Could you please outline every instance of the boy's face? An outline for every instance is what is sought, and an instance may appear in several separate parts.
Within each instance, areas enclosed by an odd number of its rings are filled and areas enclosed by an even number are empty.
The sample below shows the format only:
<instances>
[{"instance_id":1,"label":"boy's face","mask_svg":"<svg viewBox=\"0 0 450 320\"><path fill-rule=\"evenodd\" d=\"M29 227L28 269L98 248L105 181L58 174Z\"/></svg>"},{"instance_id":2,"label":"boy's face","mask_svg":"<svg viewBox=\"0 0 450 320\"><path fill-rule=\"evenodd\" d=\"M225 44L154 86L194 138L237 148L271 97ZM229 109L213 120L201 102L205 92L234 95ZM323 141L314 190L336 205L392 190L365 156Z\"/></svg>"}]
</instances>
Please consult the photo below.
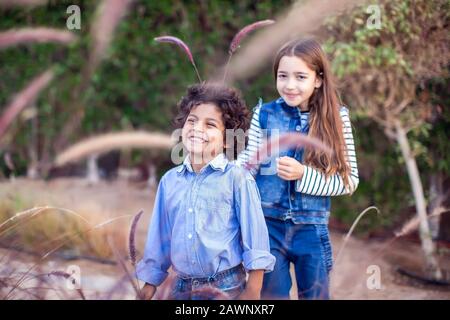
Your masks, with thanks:
<instances>
[{"instance_id":1,"label":"boy's face","mask_svg":"<svg viewBox=\"0 0 450 320\"><path fill-rule=\"evenodd\" d=\"M217 155L223 152L224 142L224 133L225 127L222 118L222 114L214 103L202 103L192 108L188 116L182 129L182 140L183 144L191 156L191 162L194 164L206 164Z\"/></svg>"},{"instance_id":2,"label":"boy's face","mask_svg":"<svg viewBox=\"0 0 450 320\"><path fill-rule=\"evenodd\" d=\"M301 106L306 108L315 88L319 88L322 83L320 78L316 76L316 72L310 69L307 65L301 58L294 56L283 56L280 61L277 73L277 89L280 95L289 106L294 107Z\"/></svg>"}]
</instances>

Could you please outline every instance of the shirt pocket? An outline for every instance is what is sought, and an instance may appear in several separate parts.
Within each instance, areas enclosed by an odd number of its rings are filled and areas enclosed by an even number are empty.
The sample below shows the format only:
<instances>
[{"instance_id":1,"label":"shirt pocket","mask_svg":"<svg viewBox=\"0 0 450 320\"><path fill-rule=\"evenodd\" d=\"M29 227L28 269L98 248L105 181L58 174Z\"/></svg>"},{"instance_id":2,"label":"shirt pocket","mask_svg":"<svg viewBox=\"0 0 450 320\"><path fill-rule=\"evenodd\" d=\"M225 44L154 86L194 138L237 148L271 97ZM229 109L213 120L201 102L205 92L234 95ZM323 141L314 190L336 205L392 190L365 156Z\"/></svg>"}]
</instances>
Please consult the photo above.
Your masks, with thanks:
<instances>
[{"instance_id":1,"label":"shirt pocket","mask_svg":"<svg viewBox=\"0 0 450 320\"><path fill-rule=\"evenodd\" d=\"M231 204L219 199L210 198L208 199L198 199L198 207L196 219L196 227L197 231L207 233L215 233L223 231L229 229L231 226L232 212L232 208Z\"/></svg>"}]
</instances>

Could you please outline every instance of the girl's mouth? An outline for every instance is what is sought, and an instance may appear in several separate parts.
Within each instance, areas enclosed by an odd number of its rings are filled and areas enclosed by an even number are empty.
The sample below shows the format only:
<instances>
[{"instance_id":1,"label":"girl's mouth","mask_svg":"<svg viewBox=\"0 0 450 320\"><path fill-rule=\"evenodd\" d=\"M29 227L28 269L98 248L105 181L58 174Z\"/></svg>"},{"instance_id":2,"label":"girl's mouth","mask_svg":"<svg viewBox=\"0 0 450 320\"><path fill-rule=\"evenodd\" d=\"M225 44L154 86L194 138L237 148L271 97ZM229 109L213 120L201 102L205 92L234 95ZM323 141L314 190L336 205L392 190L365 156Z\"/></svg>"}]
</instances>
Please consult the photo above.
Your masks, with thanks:
<instances>
[{"instance_id":1,"label":"girl's mouth","mask_svg":"<svg viewBox=\"0 0 450 320\"><path fill-rule=\"evenodd\" d=\"M299 94L292 94L286 93L284 94L287 99L292 100L297 99L295 98L299 97Z\"/></svg>"}]
</instances>

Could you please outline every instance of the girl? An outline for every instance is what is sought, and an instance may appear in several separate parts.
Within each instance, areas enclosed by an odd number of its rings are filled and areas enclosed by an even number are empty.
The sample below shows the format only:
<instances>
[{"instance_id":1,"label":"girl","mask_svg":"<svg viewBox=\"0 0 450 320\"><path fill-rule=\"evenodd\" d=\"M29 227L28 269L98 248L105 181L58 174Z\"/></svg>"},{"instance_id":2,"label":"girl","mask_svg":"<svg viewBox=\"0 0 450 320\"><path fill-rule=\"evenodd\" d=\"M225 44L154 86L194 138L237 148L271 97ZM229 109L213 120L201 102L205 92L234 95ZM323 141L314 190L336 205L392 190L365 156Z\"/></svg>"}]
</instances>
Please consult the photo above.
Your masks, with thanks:
<instances>
[{"instance_id":1,"label":"girl","mask_svg":"<svg viewBox=\"0 0 450 320\"><path fill-rule=\"evenodd\" d=\"M277 100L264 104L260 101L254 112L249 134L249 143L247 148L239 157L237 163L247 162L262 144L264 133L267 138L288 132L300 132L319 139L334 150L334 155L329 155L316 150L293 149L278 153L279 157L260 166L256 176L256 181L260 192L263 210L269 232L271 252L276 258L274 272L264 274L263 290L262 294L263 298L288 299L292 284L289 271L290 261L294 264L299 298L314 299L329 299L329 275L332 265L332 255L328 229L328 220L330 212L330 196L335 196L354 193L359 181L355 151L348 108L340 106L327 59L319 43L313 39L291 41L280 49L276 56L273 67L277 90L280 96Z\"/></svg>"}]
</instances>

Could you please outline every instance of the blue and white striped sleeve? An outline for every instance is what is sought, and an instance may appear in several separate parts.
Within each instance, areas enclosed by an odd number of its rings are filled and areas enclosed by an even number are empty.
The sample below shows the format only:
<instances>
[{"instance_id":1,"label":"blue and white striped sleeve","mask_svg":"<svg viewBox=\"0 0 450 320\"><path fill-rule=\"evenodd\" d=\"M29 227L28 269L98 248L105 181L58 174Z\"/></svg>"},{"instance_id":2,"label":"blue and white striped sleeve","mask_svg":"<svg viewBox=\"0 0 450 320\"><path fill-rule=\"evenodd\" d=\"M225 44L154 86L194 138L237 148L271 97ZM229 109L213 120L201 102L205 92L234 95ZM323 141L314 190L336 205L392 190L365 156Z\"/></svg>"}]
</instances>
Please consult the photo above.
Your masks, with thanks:
<instances>
[{"instance_id":1,"label":"blue and white striped sleeve","mask_svg":"<svg viewBox=\"0 0 450 320\"><path fill-rule=\"evenodd\" d=\"M259 117L261 106L261 101L253 110L253 114L249 130L248 139L248 144L245 150L244 150L239 154L235 163L237 166L241 166L248 161L254 157L263 142L263 136L262 131L260 126ZM252 175L255 176L257 172L257 167L251 170Z\"/></svg>"},{"instance_id":2,"label":"blue and white striped sleeve","mask_svg":"<svg viewBox=\"0 0 450 320\"><path fill-rule=\"evenodd\" d=\"M356 189L359 183L359 176L358 172L355 148L348 108L342 107L340 113L343 124L343 132L346 145L346 157L351 170L349 180L350 184L350 188L346 190L342 177L338 174L330 175L327 180L323 173L311 167L305 165L304 173L302 179L296 181L296 191L307 194L317 196L336 196L348 194L352 194Z\"/></svg>"}]
</instances>

